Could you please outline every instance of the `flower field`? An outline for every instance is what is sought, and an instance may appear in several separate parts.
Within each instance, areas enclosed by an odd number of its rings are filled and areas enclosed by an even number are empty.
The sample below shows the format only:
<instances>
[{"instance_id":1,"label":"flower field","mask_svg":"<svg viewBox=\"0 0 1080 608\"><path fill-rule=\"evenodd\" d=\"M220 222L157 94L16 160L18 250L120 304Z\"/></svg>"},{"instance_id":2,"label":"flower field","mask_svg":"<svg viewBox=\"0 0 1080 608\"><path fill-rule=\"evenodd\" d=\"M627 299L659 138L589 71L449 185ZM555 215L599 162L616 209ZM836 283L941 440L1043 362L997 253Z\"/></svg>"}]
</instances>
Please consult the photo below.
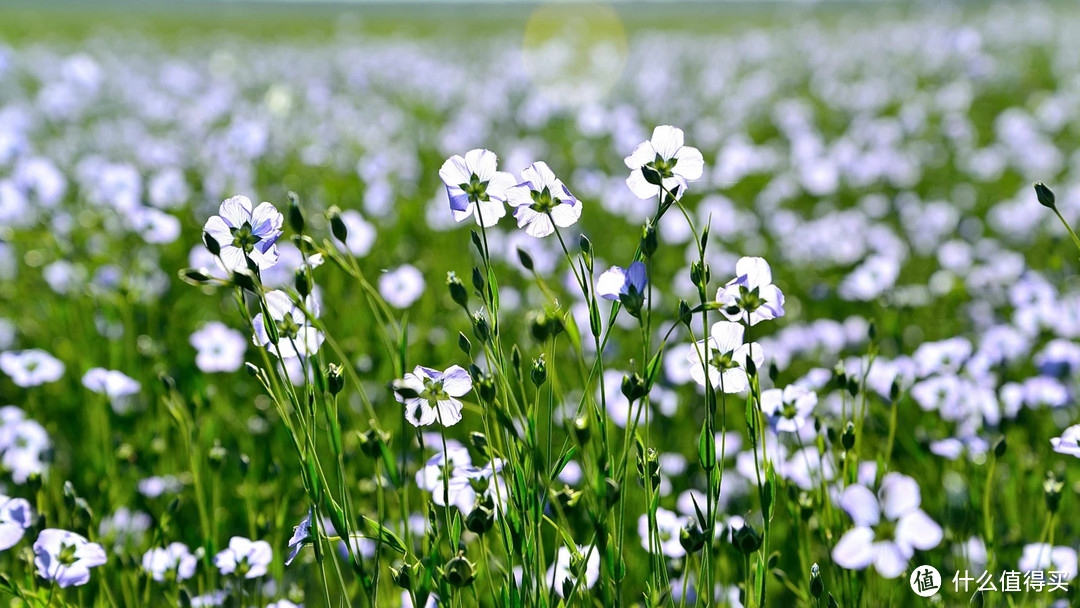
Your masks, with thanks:
<instances>
[{"instance_id":1,"label":"flower field","mask_svg":"<svg viewBox=\"0 0 1080 608\"><path fill-rule=\"evenodd\" d=\"M278 9L256 17L57 14L0 9L0 601L11 606L455 607L662 606L1077 606L1080 476L1080 190L1080 12L1065 3L732 8L557 3L510 9Z\"/></svg>"}]
</instances>

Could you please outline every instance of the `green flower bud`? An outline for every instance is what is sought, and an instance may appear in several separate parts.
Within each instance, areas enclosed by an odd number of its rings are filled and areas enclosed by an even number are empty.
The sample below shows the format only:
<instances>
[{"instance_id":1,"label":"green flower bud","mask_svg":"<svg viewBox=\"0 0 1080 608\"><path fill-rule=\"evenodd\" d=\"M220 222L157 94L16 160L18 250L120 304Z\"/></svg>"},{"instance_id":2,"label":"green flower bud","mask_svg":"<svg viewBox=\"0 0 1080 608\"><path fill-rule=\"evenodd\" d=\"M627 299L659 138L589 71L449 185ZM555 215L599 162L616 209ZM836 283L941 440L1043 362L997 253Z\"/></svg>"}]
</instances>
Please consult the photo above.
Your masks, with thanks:
<instances>
[{"instance_id":1,"label":"green flower bud","mask_svg":"<svg viewBox=\"0 0 1080 608\"><path fill-rule=\"evenodd\" d=\"M341 216L341 209L335 205L331 207L327 210L327 215L333 236L343 243L347 241L348 233L347 227Z\"/></svg>"},{"instance_id":2,"label":"green flower bud","mask_svg":"<svg viewBox=\"0 0 1080 608\"><path fill-rule=\"evenodd\" d=\"M469 586L475 578L475 567L462 553L447 562L443 569L443 576L445 581L452 586L458 588Z\"/></svg>"},{"instance_id":3,"label":"green flower bud","mask_svg":"<svg viewBox=\"0 0 1080 608\"><path fill-rule=\"evenodd\" d=\"M464 309L468 310L468 293L465 286L456 275L453 271L447 272L447 286L452 300Z\"/></svg>"},{"instance_id":4,"label":"green flower bud","mask_svg":"<svg viewBox=\"0 0 1080 608\"><path fill-rule=\"evenodd\" d=\"M751 524L745 523L742 527L733 531L732 536L733 545L744 555L748 555L756 551L760 548L762 541L762 536Z\"/></svg>"},{"instance_id":5,"label":"green flower bud","mask_svg":"<svg viewBox=\"0 0 1080 608\"><path fill-rule=\"evenodd\" d=\"M288 194L289 204L288 215L290 226L294 232L298 234L303 233L305 226L305 220L301 209L299 205L298 195L294 192L289 191Z\"/></svg>"},{"instance_id":6,"label":"green flower bud","mask_svg":"<svg viewBox=\"0 0 1080 608\"><path fill-rule=\"evenodd\" d=\"M1056 205L1056 198L1053 192L1041 182L1036 182L1034 187L1039 203L1047 208L1054 209Z\"/></svg>"}]
</instances>

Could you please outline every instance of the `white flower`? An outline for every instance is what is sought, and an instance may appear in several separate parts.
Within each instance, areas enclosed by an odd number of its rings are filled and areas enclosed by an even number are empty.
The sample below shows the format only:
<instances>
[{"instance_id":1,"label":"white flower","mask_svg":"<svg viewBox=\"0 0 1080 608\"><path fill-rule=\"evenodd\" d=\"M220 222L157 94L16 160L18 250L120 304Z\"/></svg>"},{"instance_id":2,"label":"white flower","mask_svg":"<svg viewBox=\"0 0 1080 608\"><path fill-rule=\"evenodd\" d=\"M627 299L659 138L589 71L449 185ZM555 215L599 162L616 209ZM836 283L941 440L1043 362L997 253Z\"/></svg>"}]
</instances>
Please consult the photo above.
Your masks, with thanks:
<instances>
[{"instance_id":1,"label":"white flower","mask_svg":"<svg viewBox=\"0 0 1080 608\"><path fill-rule=\"evenodd\" d=\"M536 162L522 172L523 182L507 190L507 203L516 209L514 213L519 228L525 228L527 235L539 238L545 237L553 233L556 226L565 228L575 224L581 216L582 205L544 162Z\"/></svg>"},{"instance_id":2,"label":"white flower","mask_svg":"<svg viewBox=\"0 0 1080 608\"><path fill-rule=\"evenodd\" d=\"M796 384L792 384L782 389L771 389L761 392L761 408L763 413L768 416L777 431L796 432L803 426L816 405L818 400L816 393Z\"/></svg>"},{"instance_id":3,"label":"white flower","mask_svg":"<svg viewBox=\"0 0 1080 608\"><path fill-rule=\"evenodd\" d=\"M54 581L62 588L85 585L90 580L90 568L105 564L107 560L106 552L101 545L89 542L86 538L72 532L52 528L42 530L33 546L38 575L46 580Z\"/></svg>"},{"instance_id":4,"label":"white flower","mask_svg":"<svg viewBox=\"0 0 1080 608\"><path fill-rule=\"evenodd\" d=\"M764 350L758 343L743 344L744 327L740 324L727 321L721 321L713 324L709 339L698 341L695 347L691 348L687 357L690 375L700 386L705 386L706 377L701 360L701 355L706 358L708 370L708 381L714 388L721 389L726 393L737 393L745 391L749 386L746 370L746 360L750 357L759 370L764 362Z\"/></svg>"},{"instance_id":5,"label":"white flower","mask_svg":"<svg viewBox=\"0 0 1080 608\"><path fill-rule=\"evenodd\" d=\"M464 156L455 155L445 161L439 172L440 177L446 187L454 219L459 222L475 215L477 223L487 227L495 225L506 213L504 204L507 198L507 190L515 185L514 177L509 173L497 171L497 157L493 152L483 149L473 149Z\"/></svg>"},{"instance_id":6,"label":"white flower","mask_svg":"<svg viewBox=\"0 0 1080 608\"><path fill-rule=\"evenodd\" d=\"M1058 453L1071 455L1080 458L1080 424L1066 428L1063 432L1061 436L1050 440L1053 450Z\"/></svg>"},{"instance_id":7,"label":"white flower","mask_svg":"<svg viewBox=\"0 0 1080 608\"><path fill-rule=\"evenodd\" d=\"M307 357L318 351L325 338L324 334L311 325L306 314L299 306L295 305L286 293L276 289L265 295L267 309L278 334L278 340L273 344L262 312L258 313L253 320L254 332L254 343L265 348L274 355L284 359L299 357ZM305 308L316 319L319 315L319 306L315 298L310 295L305 299Z\"/></svg>"},{"instance_id":8,"label":"white flower","mask_svg":"<svg viewBox=\"0 0 1080 608\"><path fill-rule=\"evenodd\" d=\"M11 405L0 409L0 468L9 471L16 484L24 484L31 475L44 475L48 467L46 460L50 449L50 440L45 428L35 421L25 418L21 410Z\"/></svg>"},{"instance_id":9,"label":"white flower","mask_svg":"<svg viewBox=\"0 0 1080 608\"><path fill-rule=\"evenodd\" d=\"M266 574L268 565L272 562L273 554L271 546L265 541L252 541L243 537L235 536L230 539L229 547L214 556L214 563L223 575L235 574L236 576L251 579L260 577Z\"/></svg>"},{"instance_id":10,"label":"white flower","mask_svg":"<svg viewBox=\"0 0 1080 608\"><path fill-rule=\"evenodd\" d=\"M169 580L183 581L193 576L198 561L195 555L191 554L187 546L182 543L174 542L163 548L154 548L148 551L143 555L142 562L143 569L150 574L155 581L162 582Z\"/></svg>"},{"instance_id":11,"label":"white flower","mask_svg":"<svg viewBox=\"0 0 1080 608\"><path fill-rule=\"evenodd\" d=\"M743 257L736 263L736 277L718 290L716 301L723 306L722 311L731 321L748 320L751 326L763 321L779 318L784 315L784 295L772 282L771 269L767 261L759 257Z\"/></svg>"},{"instance_id":12,"label":"white flower","mask_svg":"<svg viewBox=\"0 0 1080 608\"><path fill-rule=\"evenodd\" d=\"M564 581L569 581L572 587L575 583L580 588L588 589L593 587L599 578L599 570L600 560L599 551L595 548L577 546L573 553L567 546L560 546L557 551L554 563L548 568L545 578L547 584L552 585L560 597L565 597L563 589ZM578 582L578 573L582 572L580 561L584 559L584 580Z\"/></svg>"},{"instance_id":13,"label":"white flower","mask_svg":"<svg viewBox=\"0 0 1080 608\"><path fill-rule=\"evenodd\" d=\"M680 541L680 535L684 521L678 514L663 508L657 508L656 515L656 523L660 539L660 546L652 549L657 550L664 555L671 558L678 558L685 555L685 550ZM648 518L648 514L642 514L638 521L638 532L642 547L648 550L650 546L650 534Z\"/></svg>"},{"instance_id":14,"label":"white flower","mask_svg":"<svg viewBox=\"0 0 1080 608\"><path fill-rule=\"evenodd\" d=\"M13 498L0 494L0 552L9 549L19 542L23 537L26 529L33 524L33 513L29 502L21 498Z\"/></svg>"},{"instance_id":15,"label":"white flower","mask_svg":"<svg viewBox=\"0 0 1080 608\"><path fill-rule=\"evenodd\" d=\"M655 127L651 140L641 143L624 161L627 167L632 170L626 182L631 191L640 199L656 198L660 192L660 187L647 181L641 168L647 166L660 175L664 188L673 193L678 187L680 196L687 186L687 182L695 181L701 178L704 166L703 157L698 149L684 145L684 134L682 130L671 126L664 125Z\"/></svg>"},{"instance_id":16,"label":"white flower","mask_svg":"<svg viewBox=\"0 0 1080 608\"><path fill-rule=\"evenodd\" d=\"M219 215L210 217L203 228L220 246L220 255L217 261L222 270L235 271L247 268L245 257L251 259L260 270L272 267L279 260L276 243L281 234L284 217L271 203L263 202L252 211L252 203L246 196L234 196L223 201L219 209Z\"/></svg>"},{"instance_id":17,"label":"white flower","mask_svg":"<svg viewBox=\"0 0 1080 608\"><path fill-rule=\"evenodd\" d=\"M395 307L401 309L408 308L424 293L425 283L422 273L415 267L409 264L405 264L397 268L383 273L378 280L378 287L380 294L386 302Z\"/></svg>"},{"instance_id":18,"label":"white flower","mask_svg":"<svg viewBox=\"0 0 1080 608\"><path fill-rule=\"evenodd\" d=\"M16 385L26 388L53 382L61 378L65 369L64 364L48 353L39 349L20 350L0 353L0 370L9 376Z\"/></svg>"},{"instance_id":19,"label":"white flower","mask_svg":"<svg viewBox=\"0 0 1080 608\"><path fill-rule=\"evenodd\" d=\"M83 386L93 392L104 395L111 400L127 397L138 393L141 388L141 384L122 372L114 370L107 370L98 366L87 371L82 378Z\"/></svg>"},{"instance_id":20,"label":"white flower","mask_svg":"<svg viewBox=\"0 0 1080 608\"><path fill-rule=\"evenodd\" d=\"M1060 546L1052 547L1046 543L1032 543L1024 546L1022 554L1018 564L1019 569L1023 572L1028 572L1037 570L1058 572L1063 573L1064 580L1068 581L1074 579L1078 572L1078 555L1076 550L1067 546Z\"/></svg>"},{"instance_id":21,"label":"white flower","mask_svg":"<svg viewBox=\"0 0 1080 608\"><path fill-rule=\"evenodd\" d=\"M460 366L454 365L443 372L417 365L411 373L406 373L400 383L401 388L411 391L414 395L405 397L399 392L395 391L395 398L404 404L407 420L415 426L426 426L438 421L444 427L453 426L462 419L461 411L464 406L455 398L463 396L472 390L472 380L468 372Z\"/></svg>"},{"instance_id":22,"label":"white flower","mask_svg":"<svg viewBox=\"0 0 1080 608\"><path fill-rule=\"evenodd\" d=\"M883 479L877 496L864 485L854 484L847 487L840 498L839 504L853 519L855 527L844 534L831 552L835 563L847 569L862 570L872 564L883 578L895 578L904 572L916 549L928 550L937 546L943 538L942 528L920 509L921 496L918 484L913 478L897 473L887 473ZM878 536L882 530L874 530L884 521L895 527L891 535Z\"/></svg>"},{"instance_id":23,"label":"white flower","mask_svg":"<svg viewBox=\"0 0 1080 608\"><path fill-rule=\"evenodd\" d=\"M189 339L190 344L198 351L195 360L197 366L203 373L228 372L234 372L240 369L244 362L244 355L247 348L247 343L241 332L230 328L223 323L215 321L206 324L192 334Z\"/></svg>"}]
</instances>

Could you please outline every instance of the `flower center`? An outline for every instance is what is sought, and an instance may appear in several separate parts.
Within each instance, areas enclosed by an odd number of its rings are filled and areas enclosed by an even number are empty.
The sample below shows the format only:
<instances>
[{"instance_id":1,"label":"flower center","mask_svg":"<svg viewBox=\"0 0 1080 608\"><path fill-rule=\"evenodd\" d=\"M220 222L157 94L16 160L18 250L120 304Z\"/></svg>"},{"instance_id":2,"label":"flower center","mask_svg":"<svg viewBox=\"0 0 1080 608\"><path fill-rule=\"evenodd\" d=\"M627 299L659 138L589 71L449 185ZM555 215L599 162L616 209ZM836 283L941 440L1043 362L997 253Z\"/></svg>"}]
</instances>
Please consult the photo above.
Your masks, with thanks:
<instances>
[{"instance_id":1,"label":"flower center","mask_svg":"<svg viewBox=\"0 0 1080 608\"><path fill-rule=\"evenodd\" d=\"M750 289L745 286L740 286L739 290L738 305L743 311L750 313L755 311L762 306L765 302L759 295L759 290L757 287Z\"/></svg>"},{"instance_id":2,"label":"flower center","mask_svg":"<svg viewBox=\"0 0 1080 608\"><path fill-rule=\"evenodd\" d=\"M731 369L738 368L739 364L732 359L732 352L727 352L723 353L717 352L711 357L710 364L722 372Z\"/></svg>"},{"instance_id":3,"label":"flower center","mask_svg":"<svg viewBox=\"0 0 1080 608\"><path fill-rule=\"evenodd\" d=\"M782 417L789 419L794 419L797 414L797 410L794 403L787 402L789 403L784 403L782 409L780 413Z\"/></svg>"},{"instance_id":4,"label":"flower center","mask_svg":"<svg viewBox=\"0 0 1080 608\"><path fill-rule=\"evenodd\" d=\"M301 327L291 315L287 314L282 320L276 322L280 336L284 338L294 339L300 334Z\"/></svg>"},{"instance_id":5,"label":"flower center","mask_svg":"<svg viewBox=\"0 0 1080 608\"><path fill-rule=\"evenodd\" d=\"M548 213L557 205L561 203L561 200L551 195L549 188L545 186L542 190L538 191L534 190L530 192L534 203L529 207L533 210L542 213Z\"/></svg>"},{"instance_id":6,"label":"flower center","mask_svg":"<svg viewBox=\"0 0 1080 608\"><path fill-rule=\"evenodd\" d=\"M489 182L481 182L476 173L472 174L468 183L458 185L466 194L471 202L475 203L480 202L485 202L489 200L486 190Z\"/></svg>"},{"instance_id":7,"label":"flower center","mask_svg":"<svg viewBox=\"0 0 1080 608\"><path fill-rule=\"evenodd\" d=\"M677 158L666 159L657 154L650 166L659 173L662 178L667 179L674 176L672 169L677 165Z\"/></svg>"},{"instance_id":8,"label":"flower center","mask_svg":"<svg viewBox=\"0 0 1080 608\"><path fill-rule=\"evenodd\" d=\"M236 566L235 571L238 576L244 576L251 570L251 566L248 561L248 556L245 556L238 561Z\"/></svg>"},{"instance_id":9,"label":"flower center","mask_svg":"<svg viewBox=\"0 0 1080 608\"><path fill-rule=\"evenodd\" d=\"M76 552L76 546L62 543L57 556L57 561L62 565L66 567L70 566L77 561Z\"/></svg>"},{"instance_id":10,"label":"flower center","mask_svg":"<svg viewBox=\"0 0 1080 608\"><path fill-rule=\"evenodd\" d=\"M262 239L254 233L250 222L245 222L240 228L231 228L231 232L233 236L233 246L241 249L246 253L251 253L255 245Z\"/></svg>"},{"instance_id":11,"label":"flower center","mask_svg":"<svg viewBox=\"0 0 1080 608\"><path fill-rule=\"evenodd\" d=\"M424 381L425 391L420 395L430 403L435 404L439 401L444 401L449 399L449 395L444 391L442 380L436 380L425 377Z\"/></svg>"}]
</instances>

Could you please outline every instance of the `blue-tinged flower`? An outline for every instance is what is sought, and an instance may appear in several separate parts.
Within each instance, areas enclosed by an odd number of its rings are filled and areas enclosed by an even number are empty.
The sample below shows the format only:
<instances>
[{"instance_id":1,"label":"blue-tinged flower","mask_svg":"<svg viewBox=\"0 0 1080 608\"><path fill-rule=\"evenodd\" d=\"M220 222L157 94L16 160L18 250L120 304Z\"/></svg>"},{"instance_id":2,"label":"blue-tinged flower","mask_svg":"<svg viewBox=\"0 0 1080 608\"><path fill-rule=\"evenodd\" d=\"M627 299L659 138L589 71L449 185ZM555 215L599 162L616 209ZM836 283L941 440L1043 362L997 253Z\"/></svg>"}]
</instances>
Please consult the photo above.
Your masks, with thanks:
<instances>
[{"instance_id":1,"label":"blue-tinged flower","mask_svg":"<svg viewBox=\"0 0 1080 608\"><path fill-rule=\"evenodd\" d=\"M243 537L235 536L230 539L229 546L214 556L214 563L219 569L222 575L232 575L249 579L257 578L266 574L268 566L272 562L273 554L271 546L265 541L253 541Z\"/></svg>"},{"instance_id":2,"label":"blue-tinged flower","mask_svg":"<svg viewBox=\"0 0 1080 608\"><path fill-rule=\"evenodd\" d=\"M32 419L27 419L22 411L11 405L0 409L0 469L9 471L14 482L23 485L31 475L44 475L47 470L51 444L48 434L42 425Z\"/></svg>"},{"instance_id":3,"label":"blue-tinged flower","mask_svg":"<svg viewBox=\"0 0 1080 608\"><path fill-rule=\"evenodd\" d=\"M544 579L547 584L554 584L555 591L562 597L564 593L565 581L570 581L570 586L577 585L582 588L591 589L599 579L600 561L600 552L594 548L578 546L572 551L568 546L560 546L557 551L554 562L548 569ZM589 559L584 559L587 554Z\"/></svg>"},{"instance_id":4,"label":"blue-tinged flower","mask_svg":"<svg viewBox=\"0 0 1080 608\"><path fill-rule=\"evenodd\" d=\"M395 389L395 398L404 404L407 420L415 426L427 426L437 421L445 427L452 426L461 420L462 403L455 398L464 396L472 390L472 380L467 371L460 366L454 365L443 372L417 365L411 373L406 373Z\"/></svg>"},{"instance_id":5,"label":"blue-tinged flower","mask_svg":"<svg viewBox=\"0 0 1080 608\"><path fill-rule=\"evenodd\" d=\"M252 210L252 203L246 196L234 196L223 201L219 209L219 215L210 217L203 228L220 246L220 254L217 261L222 270L237 271L247 268L246 258L250 258L260 270L272 267L279 260L276 243L281 234L284 217L271 203L264 202Z\"/></svg>"},{"instance_id":6,"label":"blue-tinged flower","mask_svg":"<svg viewBox=\"0 0 1080 608\"><path fill-rule=\"evenodd\" d=\"M596 281L595 290L597 295L605 299L619 301L633 315L637 315L644 303L647 283L647 272L645 264L640 261L634 261L627 270L615 265L600 275Z\"/></svg>"},{"instance_id":7,"label":"blue-tinged flower","mask_svg":"<svg viewBox=\"0 0 1080 608\"><path fill-rule=\"evenodd\" d=\"M1063 431L1061 436L1050 440L1053 450L1058 453L1070 455L1080 458L1080 424L1068 427Z\"/></svg>"},{"instance_id":8,"label":"blue-tinged flower","mask_svg":"<svg viewBox=\"0 0 1080 608\"><path fill-rule=\"evenodd\" d=\"M196 556L190 552L187 546L179 542L174 542L163 548L153 548L144 553L142 560L142 567L156 582L181 581L189 579L194 575L198 560Z\"/></svg>"},{"instance_id":9,"label":"blue-tinged flower","mask_svg":"<svg viewBox=\"0 0 1080 608\"><path fill-rule=\"evenodd\" d=\"M1047 543L1032 543L1024 546L1018 565L1019 570L1023 572L1042 571L1053 571L1059 574L1066 581L1070 581L1076 577L1078 573L1078 555L1076 550L1068 546L1052 546Z\"/></svg>"},{"instance_id":10,"label":"blue-tinged flower","mask_svg":"<svg viewBox=\"0 0 1080 608\"><path fill-rule=\"evenodd\" d=\"M286 566L290 565L298 555L302 549L304 545L314 542L313 536L311 532L313 512L310 507L307 514L295 528L294 526L294 532L288 543L289 553L284 562Z\"/></svg>"},{"instance_id":11,"label":"blue-tinged flower","mask_svg":"<svg viewBox=\"0 0 1080 608\"><path fill-rule=\"evenodd\" d=\"M380 294L386 302L395 307L401 309L407 308L423 295L425 287L425 280L420 270L409 264L404 264L399 267L382 273L378 280L378 287Z\"/></svg>"},{"instance_id":12,"label":"blue-tinged flower","mask_svg":"<svg viewBox=\"0 0 1080 608\"><path fill-rule=\"evenodd\" d=\"M545 237L553 233L556 226L565 228L575 224L581 216L582 207L580 203L554 174L545 162L540 161L533 164L522 172L523 182L507 190L507 203L515 209L514 215L517 220L519 228L525 228L527 234L539 238Z\"/></svg>"},{"instance_id":13,"label":"blue-tinged flower","mask_svg":"<svg viewBox=\"0 0 1080 608\"><path fill-rule=\"evenodd\" d=\"M942 528L920 509L921 495L918 483L912 478L895 472L886 474L876 495L863 484L852 484L845 489L839 500L840 505L851 517L856 526L841 537L832 552L833 561L845 569L862 570L872 564L880 576L891 579L899 576L906 568L916 549L926 551L939 545L943 537ZM883 519L890 524L882 527Z\"/></svg>"},{"instance_id":14,"label":"blue-tinged flower","mask_svg":"<svg viewBox=\"0 0 1080 608\"><path fill-rule=\"evenodd\" d=\"M495 225L506 213L505 206L507 190L516 184L514 177L510 173L497 171L497 157L493 152L483 149L475 149L468 152L465 156L455 155L445 161L439 172L441 179L445 185L455 220L459 222L475 215L477 223L487 227Z\"/></svg>"},{"instance_id":15,"label":"blue-tinged flower","mask_svg":"<svg viewBox=\"0 0 1080 608\"><path fill-rule=\"evenodd\" d=\"M483 467L473 466L467 449L459 445L449 446L445 455L441 452L430 458L416 474L416 482L418 487L431 493L435 504L441 506L454 505L464 514L468 514L480 498L489 498L497 507L508 498L508 490L500 475L505 463L501 458L495 458ZM496 515L501 510L495 508Z\"/></svg>"},{"instance_id":16,"label":"blue-tinged flower","mask_svg":"<svg viewBox=\"0 0 1080 608\"><path fill-rule=\"evenodd\" d=\"M7 550L16 544L23 538L26 529L33 524L33 515L31 507L27 500L20 498L13 498L0 494L0 551Z\"/></svg>"},{"instance_id":17,"label":"blue-tinged flower","mask_svg":"<svg viewBox=\"0 0 1080 608\"><path fill-rule=\"evenodd\" d=\"M103 547L73 532L52 528L48 528L41 532L33 546L38 575L46 580L56 582L60 588L85 585L90 579L90 568L104 565L107 561L107 556Z\"/></svg>"},{"instance_id":18,"label":"blue-tinged flower","mask_svg":"<svg viewBox=\"0 0 1080 608\"><path fill-rule=\"evenodd\" d=\"M265 294L266 305L270 318L277 330L278 338L276 342L272 341L266 325L266 321L262 312L258 313L253 320L254 342L257 346L262 346L274 355L284 359L299 357L305 358L317 352L325 338L324 334L311 324L303 309L296 305L284 291L275 290ZM318 301L310 294L305 301L305 308L316 319L319 315Z\"/></svg>"},{"instance_id":19,"label":"blue-tinged flower","mask_svg":"<svg viewBox=\"0 0 1080 608\"><path fill-rule=\"evenodd\" d=\"M771 269L767 261L759 257L743 257L736 263L736 277L718 290L716 300L722 306L721 310L731 321L748 320L750 325L755 325L762 321L779 318L784 315L784 296L778 287L772 284Z\"/></svg>"},{"instance_id":20,"label":"blue-tinged flower","mask_svg":"<svg viewBox=\"0 0 1080 608\"><path fill-rule=\"evenodd\" d=\"M65 369L64 364L44 350L36 349L20 350L0 353L0 370L9 376L16 385L26 388L53 382L61 378Z\"/></svg>"},{"instance_id":21,"label":"blue-tinged flower","mask_svg":"<svg viewBox=\"0 0 1080 608\"><path fill-rule=\"evenodd\" d=\"M661 187L648 181L643 172L643 166L655 172L661 180L664 188L671 192L678 188L680 197L689 182L699 180L703 174L704 164L703 157L698 149L684 145L684 134L682 130L672 126L663 125L655 127L651 139L640 144L624 161L631 173L626 182L631 191L638 197L642 199L657 197Z\"/></svg>"}]
</instances>

